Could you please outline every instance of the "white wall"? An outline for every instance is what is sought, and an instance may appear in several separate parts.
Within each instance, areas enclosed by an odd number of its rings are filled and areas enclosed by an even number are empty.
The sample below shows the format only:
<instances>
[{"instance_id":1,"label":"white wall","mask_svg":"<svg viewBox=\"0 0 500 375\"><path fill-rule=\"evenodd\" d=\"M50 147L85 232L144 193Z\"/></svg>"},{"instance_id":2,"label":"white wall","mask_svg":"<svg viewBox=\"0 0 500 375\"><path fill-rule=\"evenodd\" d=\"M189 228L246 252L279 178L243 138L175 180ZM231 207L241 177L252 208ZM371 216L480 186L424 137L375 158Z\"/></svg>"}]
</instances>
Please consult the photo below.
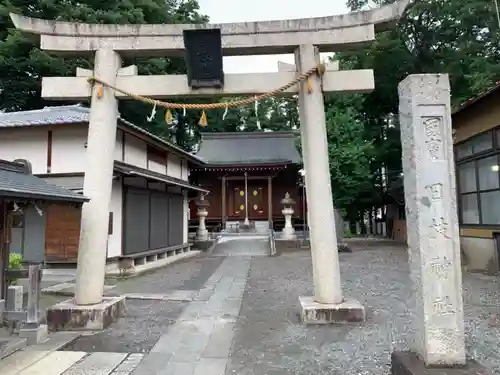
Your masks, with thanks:
<instances>
[{"instance_id":1,"label":"white wall","mask_svg":"<svg viewBox=\"0 0 500 375\"><path fill-rule=\"evenodd\" d=\"M189 172L188 164L187 160L184 160L182 164L182 179L186 181L188 180Z\"/></svg>"},{"instance_id":2,"label":"white wall","mask_svg":"<svg viewBox=\"0 0 500 375\"><path fill-rule=\"evenodd\" d=\"M88 127L87 125L70 125L72 126L58 127L52 130L52 152L51 173L64 173L85 172L86 158L86 149L85 145L87 141Z\"/></svg>"},{"instance_id":3,"label":"white wall","mask_svg":"<svg viewBox=\"0 0 500 375\"><path fill-rule=\"evenodd\" d=\"M48 138L48 128L36 128L32 127L30 128L4 129L0 129L0 159L11 161L15 159L25 159L30 160L34 174L47 173L47 160Z\"/></svg>"},{"instance_id":4,"label":"white wall","mask_svg":"<svg viewBox=\"0 0 500 375\"><path fill-rule=\"evenodd\" d=\"M123 200L122 191L122 187L120 179L113 180L111 198L110 208L110 212L113 212L113 234L108 236L108 258L119 256L122 254L122 198Z\"/></svg>"},{"instance_id":5,"label":"white wall","mask_svg":"<svg viewBox=\"0 0 500 375\"><path fill-rule=\"evenodd\" d=\"M167 174L172 177L176 178L181 179L181 171L180 158L176 155L169 153L168 156Z\"/></svg>"},{"instance_id":6,"label":"white wall","mask_svg":"<svg viewBox=\"0 0 500 375\"><path fill-rule=\"evenodd\" d=\"M166 166L161 164L157 162L152 160L148 160L148 169L155 172L163 174L166 174L166 170L167 170Z\"/></svg>"},{"instance_id":7,"label":"white wall","mask_svg":"<svg viewBox=\"0 0 500 375\"><path fill-rule=\"evenodd\" d=\"M146 169L148 168L147 161L147 143L129 134L125 134L125 158L124 162L138 167Z\"/></svg>"}]
</instances>

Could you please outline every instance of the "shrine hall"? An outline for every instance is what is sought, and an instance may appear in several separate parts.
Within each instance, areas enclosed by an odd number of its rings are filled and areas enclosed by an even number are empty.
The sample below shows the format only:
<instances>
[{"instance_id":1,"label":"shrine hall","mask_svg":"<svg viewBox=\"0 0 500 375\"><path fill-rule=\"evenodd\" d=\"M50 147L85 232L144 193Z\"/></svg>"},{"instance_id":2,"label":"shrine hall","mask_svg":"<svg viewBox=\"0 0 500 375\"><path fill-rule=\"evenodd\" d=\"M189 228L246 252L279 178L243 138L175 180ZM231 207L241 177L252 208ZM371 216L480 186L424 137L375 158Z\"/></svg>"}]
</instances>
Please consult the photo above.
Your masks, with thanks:
<instances>
[{"instance_id":1,"label":"shrine hall","mask_svg":"<svg viewBox=\"0 0 500 375\"><path fill-rule=\"evenodd\" d=\"M215 133L203 133L200 145L196 156L208 163L191 171L190 181L211 192L204 198L209 202L208 213L206 220L207 226L210 230L228 229L237 226L267 230L271 227L279 231L284 225L283 206L281 202L287 192L294 201L293 225L301 228L304 222L305 202L304 186L301 175L301 158L296 146L299 139L296 132L243 132ZM195 203L193 199L190 203L190 227L195 228L198 222Z\"/></svg>"}]
</instances>

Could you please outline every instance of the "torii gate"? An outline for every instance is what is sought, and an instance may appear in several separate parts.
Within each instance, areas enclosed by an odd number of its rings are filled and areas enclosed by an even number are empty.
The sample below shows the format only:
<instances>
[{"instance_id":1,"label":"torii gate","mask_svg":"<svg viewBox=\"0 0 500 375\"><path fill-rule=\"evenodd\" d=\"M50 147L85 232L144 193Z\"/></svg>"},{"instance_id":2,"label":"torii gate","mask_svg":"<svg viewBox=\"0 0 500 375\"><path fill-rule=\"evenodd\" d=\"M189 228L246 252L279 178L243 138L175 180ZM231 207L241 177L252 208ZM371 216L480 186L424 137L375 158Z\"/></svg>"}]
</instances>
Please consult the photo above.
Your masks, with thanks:
<instances>
[{"instance_id":1,"label":"torii gate","mask_svg":"<svg viewBox=\"0 0 500 375\"><path fill-rule=\"evenodd\" d=\"M375 32L394 25L412 0L404 0L372 10L328 17L279 21L198 25L122 25L86 24L42 20L10 14L15 26L24 32L40 35L40 49L59 54L82 55L95 54L94 72L78 68L76 77L44 77L42 83L42 97L52 100L85 100L91 97L91 104L84 192L92 200L83 206L75 299L76 306L98 305L102 302L105 267L105 259L118 108L118 99L127 99L126 95L101 86L89 84L88 77L93 76L122 90L155 99L200 95L210 96L253 95L268 92L293 80L300 74L319 66L319 52L334 52L366 45L375 39ZM283 95L299 94L299 100L302 146L306 172L307 198L309 207L314 281L314 297L301 297L302 315L305 322L320 323L342 320L364 320L365 315L363 306L355 300L344 299L342 294L329 167L323 92L368 92L374 89L373 70L333 71L326 70L322 75L312 75L307 85L303 82L286 90ZM221 29L223 54L227 56L295 53L296 71L282 71L275 73L225 74L225 88L190 90L185 75L139 76L135 66L121 67L121 56L183 56L183 29Z\"/></svg>"}]
</instances>

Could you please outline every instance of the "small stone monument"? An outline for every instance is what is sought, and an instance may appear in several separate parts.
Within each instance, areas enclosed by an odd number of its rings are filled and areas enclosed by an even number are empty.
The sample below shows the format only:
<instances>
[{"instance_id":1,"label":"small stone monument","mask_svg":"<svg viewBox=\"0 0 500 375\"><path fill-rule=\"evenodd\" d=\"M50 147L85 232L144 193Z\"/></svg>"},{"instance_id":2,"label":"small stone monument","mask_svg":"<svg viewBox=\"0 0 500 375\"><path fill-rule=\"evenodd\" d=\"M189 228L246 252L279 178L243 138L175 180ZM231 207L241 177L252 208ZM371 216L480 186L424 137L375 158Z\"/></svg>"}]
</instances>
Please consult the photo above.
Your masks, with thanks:
<instances>
[{"instance_id":1,"label":"small stone monument","mask_svg":"<svg viewBox=\"0 0 500 375\"><path fill-rule=\"evenodd\" d=\"M196 236L196 240L201 241L208 241L208 231L206 227L205 221L208 214L208 210L207 209L211 204L206 200L204 195L200 195L200 196L195 203L197 207L197 215L199 218L199 224Z\"/></svg>"},{"instance_id":2,"label":"small stone monument","mask_svg":"<svg viewBox=\"0 0 500 375\"><path fill-rule=\"evenodd\" d=\"M289 193L287 191L284 198L280 202L284 207L282 212L285 217L285 225L283 231L283 238L288 240L295 239L295 231L292 225L292 216L294 212L293 206L297 203L291 198Z\"/></svg>"}]
</instances>

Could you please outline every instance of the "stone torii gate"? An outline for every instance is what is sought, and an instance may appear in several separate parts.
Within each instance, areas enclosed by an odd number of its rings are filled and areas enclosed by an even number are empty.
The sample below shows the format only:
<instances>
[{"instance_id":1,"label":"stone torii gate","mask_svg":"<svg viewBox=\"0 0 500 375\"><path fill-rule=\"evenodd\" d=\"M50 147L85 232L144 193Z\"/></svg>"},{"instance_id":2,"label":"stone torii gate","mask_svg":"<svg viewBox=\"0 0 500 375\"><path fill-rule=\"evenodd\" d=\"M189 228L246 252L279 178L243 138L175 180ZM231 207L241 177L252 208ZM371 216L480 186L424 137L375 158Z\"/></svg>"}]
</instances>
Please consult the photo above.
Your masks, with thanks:
<instances>
[{"instance_id":1,"label":"stone torii gate","mask_svg":"<svg viewBox=\"0 0 500 375\"><path fill-rule=\"evenodd\" d=\"M402 1L373 10L331 17L278 21L208 25L95 25L48 21L10 14L15 26L26 32L39 35L41 48L54 53L95 56L94 72L77 69L77 77L42 78L42 96L47 99L84 100L91 98L91 106L84 188L84 195L91 198L83 207L75 300L59 307L55 315L69 323L99 317L109 323L121 300L103 300L106 246L118 104L118 100L128 98L110 88L88 84L88 77L93 76L122 90L156 99L201 95L209 96L254 95L271 91L292 81L319 65L319 52L335 52L373 42L376 31L389 27L399 18L411 0ZM447 75L410 75L399 86L401 131L408 234L409 260L416 304L413 319L415 330L410 352L393 352L392 374L414 374L437 373L427 367L442 366L447 374L484 373L478 364L466 360L464 332L461 271L450 111L450 89ZM323 92L366 92L374 89L374 79L372 70L340 71L326 69L325 74L309 76L309 82L294 86L280 94L287 95L299 94L299 109L311 232L311 248L313 263L314 297L300 297L303 320L307 323L328 323L336 321L362 320L366 317L363 306L355 300L344 299L342 294L327 149ZM181 56L184 50L183 30L201 28L221 30L223 55L240 55L295 53L296 67L285 66L277 73L253 74L229 74L224 76L224 88L191 90L186 75L139 76L135 66L121 67L121 57L129 55L144 56Z\"/></svg>"},{"instance_id":2,"label":"stone torii gate","mask_svg":"<svg viewBox=\"0 0 500 375\"><path fill-rule=\"evenodd\" d=\"M68 317L84 309L101 311L112 308L112 303L103 301L103 291L108 221L118 106L118 100L130 98L107 87L89 84L88 77L93 76L125 91L155 99L198 95L209 96L254 95L271 91L293 80L298 75L319 65L319 52L334 52L359 47L373 42L376 32L394 25L410 2L405 0L377 9L336 16L282 21L197 25L120 25L86 24L41 20L10 14L17 29L39 36L41 49L58 54L95 56L94 71L78 69L76 77L43 77L42 96L50 100L91 100L84 192L92 200L83 206L80 244L74 305L68 304ZM345 299L342 294L330 178L323 97L323 92L368 92L374 89L373 70L340 71L327 69L322 76L312 75L308 82L288 89L283 95L299 94L301 133L310 220L314 283L314 297L300 297L303 320L307 323L323 323L348 320L365 320L364 307L356 300ZM184 52L183 30L200 28L221 30L223 56L295 53L297 71L282 71L275 73L225 74L223 89L208 88L193 90L189 87L187 77L182 75L139 76L135 66L122 67L121 62L123 56L182 56Z\"/></svg>"}]
</instances>

